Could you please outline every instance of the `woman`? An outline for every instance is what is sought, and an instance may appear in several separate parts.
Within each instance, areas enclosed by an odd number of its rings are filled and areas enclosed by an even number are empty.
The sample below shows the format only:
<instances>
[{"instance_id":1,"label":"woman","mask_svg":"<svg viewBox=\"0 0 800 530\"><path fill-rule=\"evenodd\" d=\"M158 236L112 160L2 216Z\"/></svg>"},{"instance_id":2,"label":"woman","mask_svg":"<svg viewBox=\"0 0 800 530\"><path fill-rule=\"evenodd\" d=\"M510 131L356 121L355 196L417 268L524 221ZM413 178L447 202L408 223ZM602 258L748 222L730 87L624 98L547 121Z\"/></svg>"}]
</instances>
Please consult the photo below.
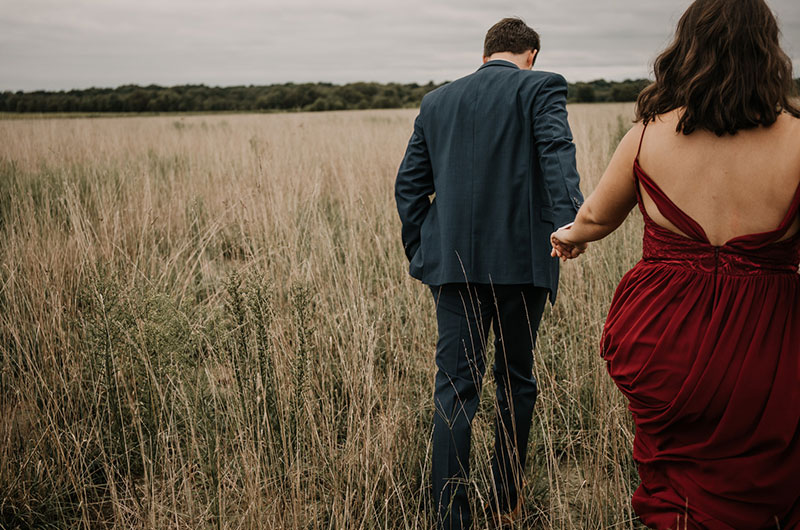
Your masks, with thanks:
<instances>
[{"instance_id":1,"label":"woman","mask_svg":"<svg viewBox=\"0 0 800 530\"><path fill-rule=\"evenodd\" d=\"M612 378L629 401L636 427L634 455L642 482L633 497L633 506L643 523L654 529L800 529L800 217L800 111L792 99L792 63L780 48L777 23L764 0L696 0L681 18L674 41L655 61L655 82L641 93L637 105L637 123L621 142L597 188L580 210L574 224L552 234L553 255L570 260L584 251L587 242L601 239L618 227L637 202L645 221L642 261L624 276L614 296L602 338L602 353Z\"/></svg>"}]
</instances>

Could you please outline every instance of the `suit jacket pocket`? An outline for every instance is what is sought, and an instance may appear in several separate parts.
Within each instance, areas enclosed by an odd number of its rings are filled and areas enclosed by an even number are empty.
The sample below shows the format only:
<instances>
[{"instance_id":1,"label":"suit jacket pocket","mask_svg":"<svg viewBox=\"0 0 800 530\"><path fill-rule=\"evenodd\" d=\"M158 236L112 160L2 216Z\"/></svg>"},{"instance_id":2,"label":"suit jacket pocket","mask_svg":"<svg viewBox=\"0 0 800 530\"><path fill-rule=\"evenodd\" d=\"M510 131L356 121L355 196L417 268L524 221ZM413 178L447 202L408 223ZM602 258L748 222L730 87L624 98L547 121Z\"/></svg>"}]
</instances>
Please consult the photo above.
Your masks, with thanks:
<instances>
[{"instance_id":1,"label":"suit jacket pocket","mask_svg":"<svg viewBox=\"0 0 800 530\"><path fill-rule=\"evenodd\" d=\"M554 221L554 214L552 210L548 207L540 207L540 220L551 223L551 225Z\"/></svg>"}]
</instances>

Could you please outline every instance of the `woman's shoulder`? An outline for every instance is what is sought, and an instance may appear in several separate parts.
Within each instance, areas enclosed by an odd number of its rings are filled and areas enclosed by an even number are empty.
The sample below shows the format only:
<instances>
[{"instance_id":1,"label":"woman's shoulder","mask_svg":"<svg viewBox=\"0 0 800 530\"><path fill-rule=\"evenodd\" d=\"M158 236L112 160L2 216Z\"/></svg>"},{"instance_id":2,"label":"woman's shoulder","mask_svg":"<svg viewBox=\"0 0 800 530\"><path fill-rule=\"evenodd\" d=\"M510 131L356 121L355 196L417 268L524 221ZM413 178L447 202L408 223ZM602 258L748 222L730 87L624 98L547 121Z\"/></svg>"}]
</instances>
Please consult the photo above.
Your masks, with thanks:
<instances>
[{"instance_id":1,"label":"woman's shoulder","mask_svg":"<svg viewBox=\"0 0 800 530\"><path fill-rule=\"evenodd\" d=\"M776 122L773 126L790 134L791 133L800 130L800 116L796 116L787 111L784 111L778 115ZM796 139L800 142L800 136Z\"/></svg>"},{"instance_id":2,"label":"woman's shoulder","mask_svg":"<svg viewBox=\"0 0 800 530\"><path fill-rule=\"evenodd\" d=\"M687 135L677 132L678 126L685 110L680 108L658 115L647 124L648 135L665 137L672 136L689 140L698 137L703 137L707 140L712 140L716 137L724 143L726 137L731 138L730 134L719 137L712 132L705 129L698 129ZM771 126L765 127L761 126L754 128L740 130L733 137L771 136L784 138L800 147L800 116L796 116L787 111L778 114L776 121ZM638 128L640 134L642 129Z\"/></svg>"},{"instance_id":3,"label":"woman's shoulder","mask_svg":"<svg viewBox=\"0 0 800 530\"><path fill-rule=\"evenodd\" d=\"M636 124L640 126L636 128L635 134L638 134L637 138L643 134L647 137L657 137L661 139L665 137L677 135L677 127L682 115L681 109L676 109L662 114L657 115L646 123L641 121Z\"/></svg>"},{"instance_id":4,"label":"woman's shoulder","mask_svg":"<svg viewBox=\"0 0 800 530\"><path fill-rule=\"evenodd\" d=\"M649 151L658 150L672 143L674 137L679 135L676 130L680 118L680 114L678 110L673 110L656 116L647 122L640 120L635 125L629 132L630 138L625 139L633 146L634 151L638 153L640 144L642 152Z\"/></svg>"},{"instance_id":5,"label":"woman's shoulder","mask_svg":"<svg viewBox=\"0 0 800 530\"><path fill-rule=\"evenodd\" d=\"M644 130L644 126L642 121L638 119L631 127L618 143L615 154L619 158L629 159L632 165L634 159L638 153L638 147L642 138L642 134Z\"/></svg>"},{"instance_id":6,"label":"woman's shoulder","mask_svg":"<svg viewBox=\"0 0 800 530\"><path fill-rule=\"evenodd\" d=\"M782 148L781 151L793 157L795 161L795 165L800 173L800 117L797 117L788 112L783 112L778 117L774 125L776 136L775 143Z\"/></svg>"},{"instance_id":7,"label":"woman's shoulder","mask_svg":"<svg viewBox=\"0 0 800 530\"><path fill-rule=\"evenodd\" d=\"M782 158L787 156L800 162L800 118L794 116L788 112L784 112L779 114L774 124L765 128L761 127L752 131L748 131L748 136L754 137L754 143L765 149L783 153Z\"/></svg>"}]
</instances>

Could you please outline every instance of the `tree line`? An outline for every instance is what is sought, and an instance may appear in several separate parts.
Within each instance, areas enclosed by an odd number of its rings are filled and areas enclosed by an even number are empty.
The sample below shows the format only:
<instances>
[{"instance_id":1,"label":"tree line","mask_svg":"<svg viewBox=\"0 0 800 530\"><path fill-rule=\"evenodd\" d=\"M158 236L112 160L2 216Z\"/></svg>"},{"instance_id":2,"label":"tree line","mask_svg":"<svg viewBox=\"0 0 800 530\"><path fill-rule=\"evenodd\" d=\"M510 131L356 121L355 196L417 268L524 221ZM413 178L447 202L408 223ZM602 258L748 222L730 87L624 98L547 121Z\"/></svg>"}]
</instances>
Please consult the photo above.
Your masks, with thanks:
<instances>
[{"instance_id":1,"label":"tree line","mask_svg":"<svg viewBox=\"0 0 800 530\"><path fill-rule=\"evenodd\" d=\"M115 88L94 88L64 91L0 91L0 112L32 113L67 112L113 113L237 111L313 111L418 107L424 94L442 85L431 82L425 84L373 83L359 82L340 85L325 83L284 84L217 87L202 85L183 85L168 87L153 85L144 86L126 85ZM600 80L569 84L569 102L626 102L635 101L639 93L651 81L644 79L617 81ZM797 83L800 89L800 78Z\"/></svg>"}]
</instances>

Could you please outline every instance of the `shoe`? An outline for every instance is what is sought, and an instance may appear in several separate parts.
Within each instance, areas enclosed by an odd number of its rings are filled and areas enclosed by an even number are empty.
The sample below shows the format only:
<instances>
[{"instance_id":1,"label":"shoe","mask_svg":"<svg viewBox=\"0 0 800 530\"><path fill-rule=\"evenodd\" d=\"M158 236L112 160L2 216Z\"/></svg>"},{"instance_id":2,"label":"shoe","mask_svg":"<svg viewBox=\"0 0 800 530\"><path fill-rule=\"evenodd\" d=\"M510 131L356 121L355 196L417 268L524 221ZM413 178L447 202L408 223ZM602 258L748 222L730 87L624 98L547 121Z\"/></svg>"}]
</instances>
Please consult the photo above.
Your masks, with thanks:
<instances>
[{"instance_id":1,"label":"shoe","mask_svg":"<svg viewBox=\"0 0 800 530\"><path fill-rule=\"evenodd\" d=\"M487 502L486 509L490 515L490 528L495 529L500 529L513 527L515 523L521 520L522 516L522 501L521 496L518 496L518 501L515 508L511 512L499 513L495 512L496 504L491 502Z\"/></svg>"}]
</instances>

